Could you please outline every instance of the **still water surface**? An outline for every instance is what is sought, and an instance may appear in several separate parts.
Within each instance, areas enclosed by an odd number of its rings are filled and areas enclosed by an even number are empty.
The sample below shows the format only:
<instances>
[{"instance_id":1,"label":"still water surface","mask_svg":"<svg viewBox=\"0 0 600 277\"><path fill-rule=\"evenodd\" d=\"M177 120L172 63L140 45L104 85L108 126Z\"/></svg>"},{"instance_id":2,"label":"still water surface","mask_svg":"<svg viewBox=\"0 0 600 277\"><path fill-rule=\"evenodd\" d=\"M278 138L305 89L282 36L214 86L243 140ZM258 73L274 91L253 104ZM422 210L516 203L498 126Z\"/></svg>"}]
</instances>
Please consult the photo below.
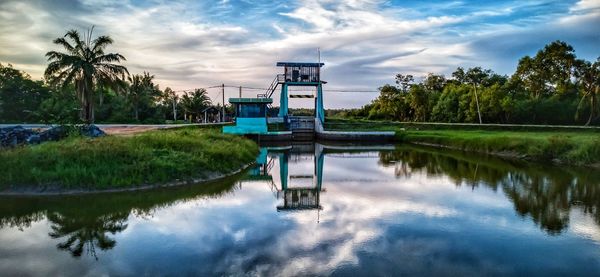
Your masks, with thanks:
<instances>
[{"instance_id":1,"label":"still water surface","mask_svg":"<svg viewBox=\"0 0 600 277\"><path fill-rule=\"evenodd\" d=\"M523 163L464 153L403 146L340 147L316 144L290 147L263 147L257 167L240 176L209 184L141 192L46 198L0 198L0 276L30 275L49 276L148 275L359 275L483 275L600 276L600 171L583 168L570 168Z\"/></svg>"}]
</instances>

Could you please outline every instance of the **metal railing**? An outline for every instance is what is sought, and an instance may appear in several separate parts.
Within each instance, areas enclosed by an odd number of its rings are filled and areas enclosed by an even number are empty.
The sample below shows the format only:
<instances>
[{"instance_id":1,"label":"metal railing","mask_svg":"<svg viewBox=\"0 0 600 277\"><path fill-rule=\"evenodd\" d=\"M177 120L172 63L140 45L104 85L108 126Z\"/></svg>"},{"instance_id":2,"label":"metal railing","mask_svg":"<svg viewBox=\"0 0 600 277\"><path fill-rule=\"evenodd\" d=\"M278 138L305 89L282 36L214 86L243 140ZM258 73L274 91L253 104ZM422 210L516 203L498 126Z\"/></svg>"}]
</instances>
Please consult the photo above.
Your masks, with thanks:
<instances>
[{"instance_id":1,"label":"metal railing","mask_svg":"<svg viewBox=\"0 0 600 277\"><path fill-rule=\"evenodd\" d=\"M278 74L273 80L269 87L266 89L265 93L257 94L257 98L271 98L276 88L280 82L280 78L281 80L283 78L282 74Z\"/></svg>"}]
</instances>

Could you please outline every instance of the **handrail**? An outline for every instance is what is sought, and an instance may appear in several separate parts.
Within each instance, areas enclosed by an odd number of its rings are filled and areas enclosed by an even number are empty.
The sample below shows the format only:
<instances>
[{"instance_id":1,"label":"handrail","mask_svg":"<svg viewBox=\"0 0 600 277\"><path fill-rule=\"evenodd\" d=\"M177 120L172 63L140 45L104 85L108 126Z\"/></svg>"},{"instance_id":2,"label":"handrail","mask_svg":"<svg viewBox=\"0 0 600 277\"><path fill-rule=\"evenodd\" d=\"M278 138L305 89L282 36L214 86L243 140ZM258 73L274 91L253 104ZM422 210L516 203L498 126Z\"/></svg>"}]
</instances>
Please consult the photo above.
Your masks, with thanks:
<instances>
[{"instance_id":1,"label":"handrail","mask_svg":"<svg viewBox=\"0 0 600 277\"><path fill-rule=\"evenodd\" d=\"M257 94L257 98L271 98L271 97L275 90L279 82L279 75L277 75L274 79L270 85L266 90L265 93L259 94Z\"/></svg>"},{"instance_id":2,"label":"handrail","mask_svg":"<svg viewBox=\"0 0 600 277\"><path fill-rule=\"evenodd\" d=\"M271 85L267 91L268 95L268 98L271 98L276 88L279 83L279 75L281 74L278 74L274 79Z\"/></svg>"}]
</instances>

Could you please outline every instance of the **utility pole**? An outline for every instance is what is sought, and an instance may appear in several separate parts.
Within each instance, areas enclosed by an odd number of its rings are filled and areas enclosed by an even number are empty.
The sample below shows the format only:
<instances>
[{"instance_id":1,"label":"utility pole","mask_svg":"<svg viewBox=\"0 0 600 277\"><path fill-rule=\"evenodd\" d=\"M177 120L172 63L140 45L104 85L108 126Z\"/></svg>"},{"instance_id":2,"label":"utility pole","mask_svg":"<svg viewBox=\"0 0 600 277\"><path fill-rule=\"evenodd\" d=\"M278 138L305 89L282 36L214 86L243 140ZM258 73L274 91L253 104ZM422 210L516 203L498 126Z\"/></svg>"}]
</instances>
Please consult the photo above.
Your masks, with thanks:
<instances>
[{"instance_id":1,"label":"utility pole","mask_svg":"<svg viewBox=\"0 0 600 277\"><path fill-rule=\"evenodd\" d=\"M173 117L176 124L177 116L177 111L176 107L178 98L176 94L173 98Z\"/></svg>"},{"instance_id":2,"label":"utility pole","mask_svg":"<svg viewBox=\"0 0 600 277\"><path fill-rule=\"evenodd\" d=\"M221 122L224 122L225 116L225 86L226 85L222 84L222 105L223 103L222 110L222 114L221 118L222 116Z\"/></svg>"},{"instance_id":3,"label":"utility pole","mask_svg":"<svg viewBox=\"0 0 600 277\"><path fill-rule=\"evenodd\" d=\"M479 119L479 124L482 124L482 120L480 110L478 99L477 91L477 87L476 83L473 84L474 86L475 97L476 101L477 111Z\"/></svg>"},{"instance_id":4,"label":"utility pole","mask_svg":"<svg viewBox=\"0 0 600 277\"><path fill-rule=\"evenodd\" d=\"M318 66L317 68L318 80L320 83L320 68L321 58L320 47L317 48L318 56Z\"/></svg>"},{"instance_id":5,"label":"utility pole","mask_svg":"<svg viewBox=\"0 0 600 277\"><path fill-rule=\"evenodd\" d=\"M242 98L242 86L240 86L239 89L239 98Z\"/></svg>"}]
</instances>

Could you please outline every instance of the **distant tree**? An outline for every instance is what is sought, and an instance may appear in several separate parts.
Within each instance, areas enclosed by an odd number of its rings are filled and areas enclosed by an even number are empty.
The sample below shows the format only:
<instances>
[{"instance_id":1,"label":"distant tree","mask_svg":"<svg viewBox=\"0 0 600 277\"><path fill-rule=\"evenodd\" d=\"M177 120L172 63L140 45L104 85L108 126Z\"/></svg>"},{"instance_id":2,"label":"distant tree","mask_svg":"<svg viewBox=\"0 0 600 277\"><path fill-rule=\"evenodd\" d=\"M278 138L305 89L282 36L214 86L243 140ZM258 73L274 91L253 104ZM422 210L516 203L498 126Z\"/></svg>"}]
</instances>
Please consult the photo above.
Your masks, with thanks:
<instances>
[{"instance_id":1,"label":"distant tree","mask_svg":"<svg viewBox=\"0 0 600 277\"><path fill-rule=\"evenodd\" d=\"M417 84L419 85L414 85L409 89L409 93L410 97L409 104L413 113L414 118L412 119L415 121L421 121L423 122L427 120L427 115L429 100L428 102L429 93L422 84Z\"/></svg>"},{"instance_id":2,"label":"distant tree","mask_svg":"<svg viewBox=\"0 0 600 277\"><path fill-rule=\"evenodd\" d=\"M373 110L372 112L369 112L369 116L374 119L383 119L383 118L403 121L408 118L409 108L408 104L406 102L406 94L402 92L399 88L395 87L395 86L387 84L380 88L380 94L378 98L374 101Z\"/></svg>"},{"instance_id":3,"label":"distant tree","mask_svg":"<svg viewBox=\"0 0 600 277\"><path fill-rule=\"evenodd\" d=\"M154 103L156 97L160 96L160 92L157 85L153 84L154 75L149 75L151 74L145 71L142 75L138 74L134 75L128 77L129 84L126 92L128 100L134 111L134 117L136 121L139 121L140 119L139 113L142 106L148 106Z\"/></svg>"},{"instance_id":4,"label":"distant tree","mask_svg":"<svg viewBox=\"0 0 600 277\"><path fill-rule=\"evenodd\" d=\"M203 89L196 89L193 91L184 93L181 98L181 103L184 110L186 120L188 115L194 115L198 116L202 110L210 106L212 102L208 96L206 90L202 88Z\"/></svg>"},{"instance_id":5,"label":"distant tree","mask_svg":"<svg viewBox=\"0 0 600 277\"><path fill-rule=\"evenodd\" d=\"M74 85L70 85L63 89L58 89L50 94L50 96L41 103L38 109L42 122L49 123L70 123L77 122L80 115L80 104L75 94L73 93Z\"/></svg>"},{"instance_id":6,"label":"distant tree","mask_svg":"<svg viewBox=\"0 0 600 277\"><path fill-rule=\"evenodd\" d=\"M600 106L599 104L600 100L600 57L595 61L597 62L592 63L588 61L578 60L575 74L582 89L582 96L579 102L576 117L578 117L582 103L587 99L589 102L589 116L585 126L589 125L598 117Z\"/></svg>"},{"instance_id":7,"label":"distant tree","mask_svg":"<svg viewBox=\"0 0 600 277\"><path fill-rule=\"evenodd\" d=\"M445 87L438 100L432 108L431 117L433 121L442 122L449 122L453 123L465 121L464 103L460 104L464 94L465 95L468 94L468 89L467 85L463 85L451 83Z\"/></svg>"},{"instance_id":8,"label":"distant tree","mask_svg":"<svg viewBox=\"0 0 600 277\"><path fill-rule=\"evenodd\" d=\"M429 91L436 91L441 92L446 84L446 80L444 76L445 75L437 75L433 73L429 73L424 79L422 83L423 83L425 89Z\"/></svg>"},{"instance_id":9,"label":"distant tree","mask_svg":"<svg viewBox=\"0 0 600 277\"><path fill-rule=\"evenodd\" d=\"M452 76L454 79L458 84L462 84L467 82L467 77L465 72L463 68L462 67L458 67L452 74Z\"/></svg>"},{"instance_id":10,"label":"distant tree","mask_svg":"<svg viewBox=\"0 0 600 277\"><path fill-rule=\"evenodd\" d=\"M414 81L413 75L407 75L397 74L395 78L396 80L396 84L400 85L400 89L403 93L407 93L410 86Z\"/></svg>"},{"instance_id":11,"label":"distant tree","mask_svg":"<svg viewBox=\"0 0 600 277\"><path fill-rule=\"evenodd\" d=\"M58 84L64 87L70 84L74 84L76 92L82 108L80 115L81 119L89 123L94 123L94 105L95 99L94 94L96 86L103 85L109 86L118 83L119 80L124 78L128 71L124 66L115 64L125 60L125 57L117 53L105 53L105 48L114 42L109 36L100 36L92 40L93 27L88 31L83 40L77 30L69 30L64 37L58 38L53 41L55 44L63 46L67 53L52 51L46 53L49 63L45 73L46 78L53 84ZM67 39L71 39L72 43L68 42Z\"/></svg>"},{"instance_id":12,"label":"distant tree","mask_svg":"<svg viewBox=\"0 0 600 277\"><path fill-rule=\"evenodd\" d=\"M526 56L520 59L515 73L512 78L520 80L525 88L532 94L534 98L538 98L544 95L550 95L555 92L560 91L567 91L571 84L571 77L573 76L576 58L573 47L562 41L554 41L538 51L534 57Z\"/></svg>"},{"instance_id":13,"label":"distant tree","mask_svg":"<svg viewBox=\"0 0 600 277\"><path fill-rule=\"evenodd\" d=\"M5 122L16 122L35 121L39 120L42 116L39 111L39 106L51 93L49 89L40 81L33 81L29 75L23 72L13 68L10 64L6 66L0 64L0 121Z\"/></svg>"},{"instance_id":14,"label":"distant tree","mask_svg":"<svg viewBox=\"0 0 600 277\"><path fill-rule=\"evenodd\" d=\"M172 108L173 120L176 121L177 119L177 106L179 98L177 94L169 87L166 87L163 93L163 98L164 104L168 106L172 106Z\"/></svg>"}]
</instances>

